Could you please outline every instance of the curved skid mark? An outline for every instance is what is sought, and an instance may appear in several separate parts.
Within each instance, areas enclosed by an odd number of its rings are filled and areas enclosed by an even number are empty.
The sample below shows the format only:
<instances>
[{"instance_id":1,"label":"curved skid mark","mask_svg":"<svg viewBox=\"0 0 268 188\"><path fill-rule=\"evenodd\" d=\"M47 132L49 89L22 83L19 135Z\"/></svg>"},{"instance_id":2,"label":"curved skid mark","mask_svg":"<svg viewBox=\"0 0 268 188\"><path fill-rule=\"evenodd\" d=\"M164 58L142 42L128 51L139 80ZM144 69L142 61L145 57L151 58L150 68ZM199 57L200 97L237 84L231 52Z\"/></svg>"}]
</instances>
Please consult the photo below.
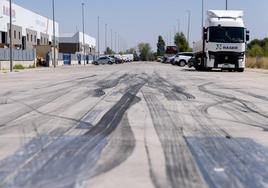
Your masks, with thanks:
<instances>
[{"instance_id":1,"label":"curved skid mark","mask_svg":"<svg viewBox=\"0 0 268 188\"><path fill-rule=\"evenodd\" d=\"M142 81L140 83L130 86L127 92L102 118L97 125L83 135L82 136L74 137L63 136L44 145L37 144L34 140L21 150L26 152L28 147L30 150L32 145L37 145L35 150L29 153L18 153L14 156L12 156L1 162L1 169L6 169L6 171L1 173L0 174L1 187L41 187L49 187L61 186L63 187L70 186L77 182L82 182L85 178L86 180L94 174L93 170L100 156L102 151L108 142L108 136L115 130L122 119L125 113L136 99L136 95L146 82ZM9 166L13 164L16 170L15 172ZM21 154L25 157L17 157Z\"/></svg>"}]
</instances>

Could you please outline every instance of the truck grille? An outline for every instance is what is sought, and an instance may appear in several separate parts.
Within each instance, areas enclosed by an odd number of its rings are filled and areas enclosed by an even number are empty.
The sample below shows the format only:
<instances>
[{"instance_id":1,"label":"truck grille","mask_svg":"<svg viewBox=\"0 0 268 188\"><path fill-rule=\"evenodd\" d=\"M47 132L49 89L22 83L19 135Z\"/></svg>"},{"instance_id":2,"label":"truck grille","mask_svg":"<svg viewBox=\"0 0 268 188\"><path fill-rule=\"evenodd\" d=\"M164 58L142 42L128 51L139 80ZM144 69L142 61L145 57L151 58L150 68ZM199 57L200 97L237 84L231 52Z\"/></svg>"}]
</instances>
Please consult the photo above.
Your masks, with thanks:
<instances>
[{"instance_id":1,"label":"truck grille","mask_svg":"<svg viewBox=\"0 0 268 188\"><path fill-rule=\"evenodd\" d=\"M235 65L236 68L240 67L239 66L239 60L244 58L244 53L230 52L209 52L209 56L213 56L215 60L215 65L213 66L217 69L219 64L230 64Z\"/></svg>"}]
</instances>

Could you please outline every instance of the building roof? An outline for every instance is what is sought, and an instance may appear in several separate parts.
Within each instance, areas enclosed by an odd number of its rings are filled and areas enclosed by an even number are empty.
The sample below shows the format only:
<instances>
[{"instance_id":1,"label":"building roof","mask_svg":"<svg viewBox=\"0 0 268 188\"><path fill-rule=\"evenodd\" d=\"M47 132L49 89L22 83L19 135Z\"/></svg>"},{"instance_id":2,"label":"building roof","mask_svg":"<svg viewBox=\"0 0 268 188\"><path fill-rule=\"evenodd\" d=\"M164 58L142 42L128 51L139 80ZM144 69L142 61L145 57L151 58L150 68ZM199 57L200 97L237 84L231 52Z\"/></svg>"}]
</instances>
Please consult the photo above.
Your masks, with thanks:
<instances>
[{"instance_id":1,"label":"building roof","mask_svg":"<svg viewBox=\"0 0 268 188\"><path fill-rule=\"evenodd\" d=\"M36 37L40 38L40 33L44 33L49 35L50 41L53 35L53 21L50 19L46 17L32 11L24 8L16 4L12 3L12 8L13 24L22 27L22 35L26 36L26 29L30 29L38 32L38 36ZM0 16L2 17L0 20L0 31L2 31L7 32L8 28L9 18L9 1L4 0L0 0ZM56 33L56 37L58 37L59 29L58 23L56 21L55 25Z\"/></svg>"}]
</instances>

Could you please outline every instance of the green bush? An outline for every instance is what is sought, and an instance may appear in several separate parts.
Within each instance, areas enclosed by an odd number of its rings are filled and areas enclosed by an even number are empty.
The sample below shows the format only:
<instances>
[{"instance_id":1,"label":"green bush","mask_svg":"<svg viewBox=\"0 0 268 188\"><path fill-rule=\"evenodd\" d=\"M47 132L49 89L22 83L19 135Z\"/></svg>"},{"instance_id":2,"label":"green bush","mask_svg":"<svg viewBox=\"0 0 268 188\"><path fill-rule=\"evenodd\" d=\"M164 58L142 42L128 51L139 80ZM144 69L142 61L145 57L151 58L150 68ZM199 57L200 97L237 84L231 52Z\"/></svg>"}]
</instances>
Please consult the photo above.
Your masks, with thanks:
<instances>
[{"instance_id":1,"label":"green bush","mask_svg":"<svg viewBox=\"0 0 268 188\"><path fill-rule=\"evenodd\" d=\"M17 65L14 65L13 69L22 70L26 68L24 66L20 64L15 64Z\"/></svg>"},{"instance_id":2,"label":"green bush","mask_svg":"<svg viewBox=\"0 0 268 188\"><path fill-rule=\"evenodd\" d=\"M27 68L32 69L37 67L33 64L34 65L29 65L29 67Z\"/></svg>"}]
</instances>

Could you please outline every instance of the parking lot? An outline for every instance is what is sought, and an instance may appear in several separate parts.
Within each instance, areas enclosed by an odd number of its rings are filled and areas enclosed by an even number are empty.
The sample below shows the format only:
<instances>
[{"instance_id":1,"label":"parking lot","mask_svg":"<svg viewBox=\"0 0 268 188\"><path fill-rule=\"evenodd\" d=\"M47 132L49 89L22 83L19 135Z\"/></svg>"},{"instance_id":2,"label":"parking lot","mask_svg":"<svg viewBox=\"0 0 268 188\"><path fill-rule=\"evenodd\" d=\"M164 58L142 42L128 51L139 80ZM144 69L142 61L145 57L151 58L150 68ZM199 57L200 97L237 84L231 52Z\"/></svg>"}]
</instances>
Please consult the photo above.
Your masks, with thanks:
<instances>
[{"instance_id":1,"label":"parking lot","mask_svg":"<svg viewBox=\"0 0 268 188\"><path fill-rule=\"evenodd\" d=\"M209 72L199 72L191 69L154 62L135 62L110 66L92 66L59 67L55 69L40 69L15 73L0 74L0 187L49 188L53 187L132 188L157 188L182 187L186 188L217 187L235 188L240 187L268 187L268 71L248 69L244 73L215 71Z\"/></svg>"}]
</instances>

